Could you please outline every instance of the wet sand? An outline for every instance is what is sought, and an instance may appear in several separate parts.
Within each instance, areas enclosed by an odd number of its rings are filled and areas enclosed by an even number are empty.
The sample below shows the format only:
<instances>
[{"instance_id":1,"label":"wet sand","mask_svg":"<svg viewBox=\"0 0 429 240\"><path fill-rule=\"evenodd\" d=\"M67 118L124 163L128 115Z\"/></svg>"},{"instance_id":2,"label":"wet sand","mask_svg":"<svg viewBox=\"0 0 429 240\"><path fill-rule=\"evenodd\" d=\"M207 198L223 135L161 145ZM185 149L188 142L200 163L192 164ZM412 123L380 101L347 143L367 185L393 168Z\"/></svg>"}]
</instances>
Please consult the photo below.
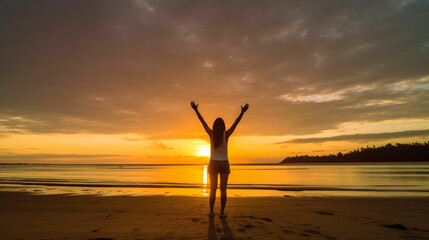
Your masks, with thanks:
<instances>
[{"instance_id":1,"label":"wet sand","mask_svg":"<svg viewBox=\"0 0 429 240\"><path fill-rule=\"evenodd\" d=\"M74 196L62 195L31 195L26 193L8 192L0 192L0 239L179 239L341 239L429 239L429 198L353 198L275 197L238 197L228 199L227 218L221 220L217 215L213 218L208 218L208 199L204 197L154 196L135 197L129 196L119 196L103 197L87 195ZM217 199L215 212L219 212L219 199Z\"/></svg>"}]
</instances>

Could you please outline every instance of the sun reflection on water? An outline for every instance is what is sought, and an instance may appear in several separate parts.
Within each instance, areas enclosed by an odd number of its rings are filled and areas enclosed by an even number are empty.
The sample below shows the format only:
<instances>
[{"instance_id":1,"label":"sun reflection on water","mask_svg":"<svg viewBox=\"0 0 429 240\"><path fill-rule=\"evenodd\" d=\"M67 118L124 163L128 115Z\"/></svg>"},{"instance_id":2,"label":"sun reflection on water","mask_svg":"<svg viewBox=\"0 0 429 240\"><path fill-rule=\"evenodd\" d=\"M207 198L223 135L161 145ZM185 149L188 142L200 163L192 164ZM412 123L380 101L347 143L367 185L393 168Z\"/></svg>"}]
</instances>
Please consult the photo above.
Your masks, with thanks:
<instances>
[{"instance_id":1,"label":"sun reflection on water","mask_svg":"<svg viewBox=\"0 0 429 240\"><path fill-rule=\"evenodd\" d=\"M203 189L203 193L201 193L205 196L208 196L207 189L207 164L205 164L203 170L203 184L204 188Z\"/></svg>"}]
</instances>

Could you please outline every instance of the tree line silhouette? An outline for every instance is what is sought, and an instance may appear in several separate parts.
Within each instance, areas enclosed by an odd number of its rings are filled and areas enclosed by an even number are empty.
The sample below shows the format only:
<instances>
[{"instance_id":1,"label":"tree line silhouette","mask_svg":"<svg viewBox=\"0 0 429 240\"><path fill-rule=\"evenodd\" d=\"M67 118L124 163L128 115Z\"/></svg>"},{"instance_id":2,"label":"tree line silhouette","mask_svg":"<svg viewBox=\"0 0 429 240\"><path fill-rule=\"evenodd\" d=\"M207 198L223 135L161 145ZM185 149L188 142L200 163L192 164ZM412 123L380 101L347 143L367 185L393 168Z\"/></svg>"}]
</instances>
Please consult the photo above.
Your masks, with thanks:
<instances>
[{"instance_id":1,"label":"tree line silhouette","mask_svg":"<svg viewBox=\"0 0 429 240\"><path fill-rule=\"evenodd\" d=\"M416 142L403 144L399 143L393 144L388 144L378 147L372 146L374 147L359 148L355 150L344 153L339 152L337 155L333 154L319 156L319 155L314 156L302 155L290 156L285 158L281 163L336 163L359 162L412 162L429 161L429 140L428 142L420 143Z\"/></svg>"}]
</instances>

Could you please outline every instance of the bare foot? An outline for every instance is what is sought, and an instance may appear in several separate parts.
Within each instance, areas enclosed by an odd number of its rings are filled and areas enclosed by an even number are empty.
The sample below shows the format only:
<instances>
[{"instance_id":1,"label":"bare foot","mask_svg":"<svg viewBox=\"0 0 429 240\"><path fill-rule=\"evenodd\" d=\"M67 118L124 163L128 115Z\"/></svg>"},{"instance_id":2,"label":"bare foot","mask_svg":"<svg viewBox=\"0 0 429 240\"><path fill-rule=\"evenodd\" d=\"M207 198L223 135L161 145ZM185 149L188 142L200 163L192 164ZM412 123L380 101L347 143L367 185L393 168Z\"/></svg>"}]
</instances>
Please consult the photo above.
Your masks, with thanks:
<instances>
[{"instance_id":1,"label":"bare foot","mask_svg":"<svg viewBox=\"0 0 429 240\"><path fill-rule=\"evenodd\" d=\"M221 218L226 218L228 216L226 214L222 213L218 216Z\"/></svg>"},{"instance_id":2,"label":"bare foot","mask_svg":"<svg viewBox=\"0 0 429 240\"><path fill-rule=\"evenodd\" d=\"M211 211L211 214L210 212L208 216L210 217L214 217L214 215Z\"/></svg>"}]
</instances>

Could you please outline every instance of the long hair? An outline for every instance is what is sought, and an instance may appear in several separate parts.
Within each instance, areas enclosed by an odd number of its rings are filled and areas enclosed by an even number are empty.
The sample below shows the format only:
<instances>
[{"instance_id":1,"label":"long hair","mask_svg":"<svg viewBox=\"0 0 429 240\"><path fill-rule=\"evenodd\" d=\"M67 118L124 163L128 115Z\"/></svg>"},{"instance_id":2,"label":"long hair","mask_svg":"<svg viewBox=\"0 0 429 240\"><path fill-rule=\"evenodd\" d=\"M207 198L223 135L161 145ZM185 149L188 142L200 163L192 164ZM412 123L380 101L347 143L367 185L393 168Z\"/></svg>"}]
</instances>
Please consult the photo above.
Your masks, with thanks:
<instances>
[{"instance_id":1,"label":"long hair","mask_svg":"<svg viewBox=\"0 0 429 240\"><path fill-rule=\"evenodd\" d=\"M225 124L223 119L219 117L220 118L217 118L213 124L213 136L214 148L216 148L218 147L222 144L224 136L225 130Z\"/></svg>"}]
</instances>

